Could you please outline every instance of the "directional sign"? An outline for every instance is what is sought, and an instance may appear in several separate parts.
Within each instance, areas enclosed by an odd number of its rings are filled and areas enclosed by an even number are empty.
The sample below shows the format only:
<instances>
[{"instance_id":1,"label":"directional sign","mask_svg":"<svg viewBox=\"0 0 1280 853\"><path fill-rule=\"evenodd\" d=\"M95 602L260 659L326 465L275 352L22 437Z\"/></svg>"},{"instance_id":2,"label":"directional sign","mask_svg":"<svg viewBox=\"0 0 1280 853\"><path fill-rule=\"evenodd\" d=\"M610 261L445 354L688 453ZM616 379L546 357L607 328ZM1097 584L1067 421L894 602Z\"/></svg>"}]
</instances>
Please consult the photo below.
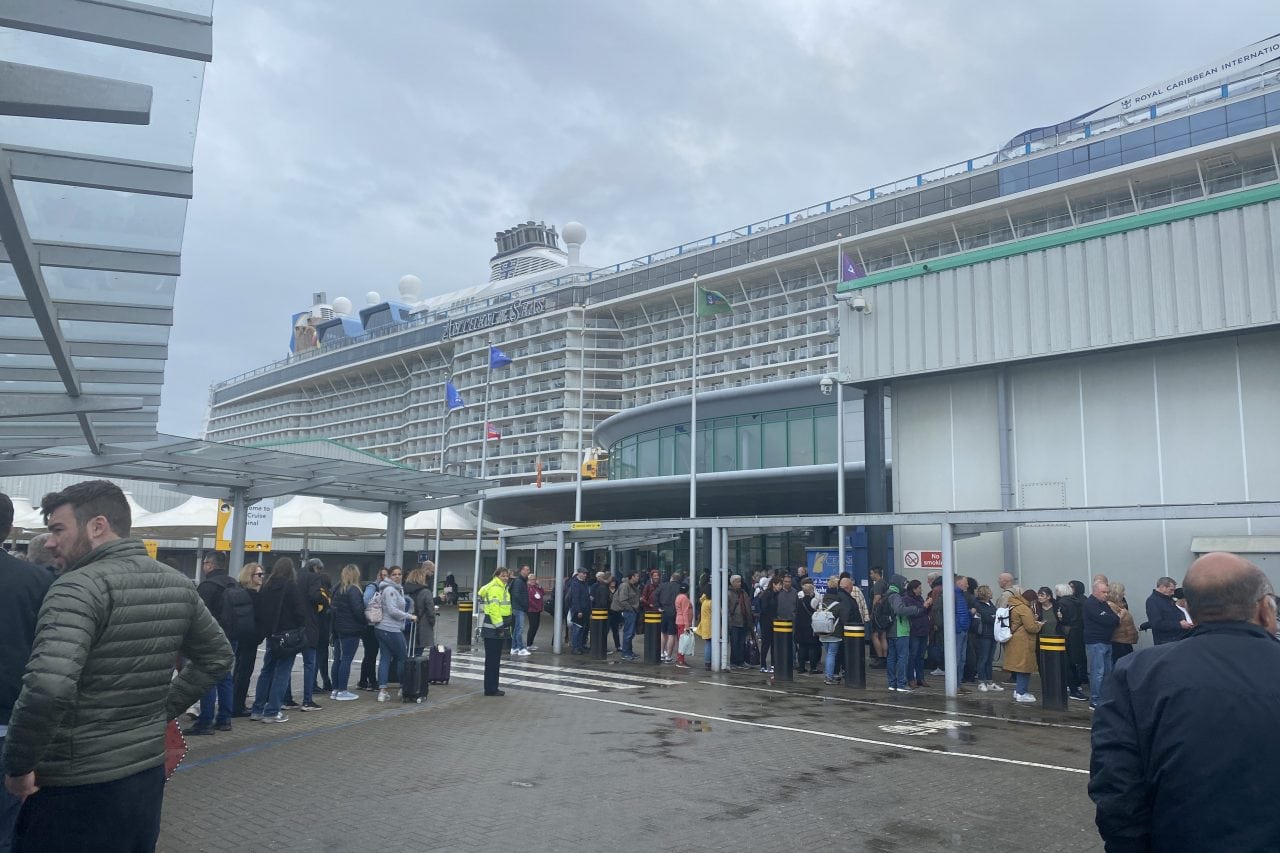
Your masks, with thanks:
<instances>
[{"instance_id":1,"label":"directional sign","mask_svg":"<svg viewBox=\"0 0 1280 853\"><path fill-rule=\"evenodd\" d=\"M264 499L248 507L246 514L246 534L245 551L267 552L271 551L272 528L274 499ZM231 551L231 545L233 509L230 500L219 501L217 521L215 549L219 551Z\"/></svg>"},{"instance_id":2,"label":"directional sign","mask_svg":"<svg viewBox=\"0 0 1280 853\"><path fill-rule=\"evenodd\" d=\"M571 523L571 530L600 530L603 526L602 522L596 521L583 521L581 522L575 522Z\"/></svg>"},{"instance_id":3,"label":"directional sign","mask_svg":"<svg viewBox=\"0 0 1280 853\"><path fill-rule=\"evenodd\" d=\"M935 551L903 550L903 565L905 569L942 569L942 551Z\"/></svg>"}]
</instances>

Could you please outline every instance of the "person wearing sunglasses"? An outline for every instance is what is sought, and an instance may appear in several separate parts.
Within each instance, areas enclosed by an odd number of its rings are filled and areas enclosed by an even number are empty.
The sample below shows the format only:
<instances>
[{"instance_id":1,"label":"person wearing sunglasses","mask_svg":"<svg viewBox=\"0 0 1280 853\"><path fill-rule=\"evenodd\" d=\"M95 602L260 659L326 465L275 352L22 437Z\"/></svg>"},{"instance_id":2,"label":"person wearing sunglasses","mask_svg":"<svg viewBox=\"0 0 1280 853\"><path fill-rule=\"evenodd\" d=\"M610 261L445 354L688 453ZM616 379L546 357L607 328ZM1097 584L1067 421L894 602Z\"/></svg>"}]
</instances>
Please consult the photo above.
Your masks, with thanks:
<instances>
[{"instance_id":1,"label":"person wearing sunglasses","mask_svg":"<svg viewBox=\"0 0 1280 853\"><path fill-rule=\"evenodd\" d=\"M255 624L254 636L237 642L233 675L232 710L232 717L248 718L251 713L246 706L247 694L257 660L257 653L263 639L257 632ZM264 569L259 563L247 563L242 569L238 577L239 586L246 591L252 601L256 602L256 598L266 576Z\"/></svg>"}]
</instances>

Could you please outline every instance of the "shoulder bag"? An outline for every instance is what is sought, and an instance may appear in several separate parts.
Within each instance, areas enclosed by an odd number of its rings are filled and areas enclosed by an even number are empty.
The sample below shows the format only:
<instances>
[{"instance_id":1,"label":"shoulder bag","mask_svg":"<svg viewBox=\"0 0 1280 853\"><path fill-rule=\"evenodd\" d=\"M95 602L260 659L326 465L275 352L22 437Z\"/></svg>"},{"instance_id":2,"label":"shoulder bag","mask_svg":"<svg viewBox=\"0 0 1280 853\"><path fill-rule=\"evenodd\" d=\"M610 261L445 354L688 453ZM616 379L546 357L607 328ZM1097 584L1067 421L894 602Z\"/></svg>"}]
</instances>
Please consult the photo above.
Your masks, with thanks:
<instances>
[{"instance_id":1,"label":"shoulder bag","mask_svg":"<svg viewBox=\"0 0 1280 853\"><path fill-rule=\"evenodd\" d=\"M277 631L266 637L267 647L274 660L294 655L302 651L306 645L305 627L297 627L282 632ZM283 606L283 599L287 593L287 587L283 587L273 628L278 628Z\"/></svg>"}]
</instances>

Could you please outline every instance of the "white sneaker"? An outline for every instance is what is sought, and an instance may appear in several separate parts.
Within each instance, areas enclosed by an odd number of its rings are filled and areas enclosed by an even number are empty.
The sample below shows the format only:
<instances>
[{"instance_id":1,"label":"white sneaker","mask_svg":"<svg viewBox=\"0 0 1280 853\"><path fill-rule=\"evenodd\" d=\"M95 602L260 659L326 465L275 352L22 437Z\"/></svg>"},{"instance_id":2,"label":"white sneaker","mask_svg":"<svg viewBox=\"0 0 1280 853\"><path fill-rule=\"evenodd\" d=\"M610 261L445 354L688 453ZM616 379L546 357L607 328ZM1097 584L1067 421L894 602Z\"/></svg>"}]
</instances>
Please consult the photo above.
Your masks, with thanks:
<instances>
[{"instance_id":1,"label":"white sneaker","mask_svg":"<svg viewBox=\"0 0 1280 853\"><path fill-rule=\"evenodd\" d=\"M989 688L986 682L980 682L977 689L981 692L988 692Z\"/></svg>"},{"instance_id":2,"label":"white sneaker","mask_svg":"<svg viewBox=\"0 0 1280 853\"><path fill-rule=\"evenodd\" d=\"M539 648L535 645L529 645L525 648L531 652L539 650L537 649Z\"/></svg>"},{"instance_id":3,"label":"white sneaker","mask_svg":"<svg viewBox=\"0 0 1280 853\"><path fill-rule=\"evenodd\" d=\"M1019 694L1015 692L1013 701L1027 704L1034 703L1037 701L1035 696L1031 694Z\"/></svg>"},{"instance_id":4,"label":"white sneaker","mask_svg":"<svg viewBox=\"0 0 1280 853\"><path fill-rule=\"evenodd\" d=\"M516 654L520 656L530 656L531 654L528 648L524 648L519 650Z\"/></svg>"},{"instance_id":5,"label":"white sneaker","mask_svg":"<svg viewBox=\"0 0 1280 853\"><path fill-rule=\"evenodd\" d=\"M389 701L389 696L388 691L384 689L380 689L377 698L377 702L385 702Z\"/></svg>"},{"instance_id":6,"label":"white sneaker","mask_svg":"<svg viewBox=\"0 0 1280 853\"><path fill-rule=\"evenodd\" d=\"M994 682L988 682L987 690L995 692L1004 692L1004 688L1000 685Z\"/></svg>"},{"instance_id":7,"label":"white sneaker","mask_svg":"<svg viewBox=\"0 0 1280 853\"><path fill-rule=\"evenodd\" d=\"M333 697L335 701L352 701L360 698L358 694L348 691L337 691Z\"/></svg>"},{"instance_id":8,"label":"white sneaker","mask_svg":"<svg viewBox=\"0 0 1280 853\"><path fill-rule=\"evenodd\" d=\"M933 670L931 674L935 676L941 676L945 674L945 670L942 668L938 668Z\"/></svg>"}]
</instances>

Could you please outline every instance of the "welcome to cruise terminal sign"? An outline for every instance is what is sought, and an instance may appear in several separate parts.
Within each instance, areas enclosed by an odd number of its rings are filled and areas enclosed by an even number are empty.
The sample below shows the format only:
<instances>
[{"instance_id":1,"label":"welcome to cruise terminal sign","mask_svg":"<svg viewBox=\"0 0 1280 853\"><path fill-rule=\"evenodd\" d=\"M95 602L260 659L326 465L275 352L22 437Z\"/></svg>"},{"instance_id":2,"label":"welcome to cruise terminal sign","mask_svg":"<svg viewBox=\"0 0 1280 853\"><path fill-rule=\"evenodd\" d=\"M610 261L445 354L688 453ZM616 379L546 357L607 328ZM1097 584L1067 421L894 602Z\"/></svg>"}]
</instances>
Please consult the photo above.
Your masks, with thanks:
<instances>
[{"instance_id":1,"label":"welcome to cruise terminal sign","mask_svg":"<svg viewBox=\"0 0 1280 853\"><path fill-rule=\"evenodd\" d=\"M533 317L546 311L549 305L545 296L526 300L456 320L450 320L446 325L443 337L447 339L461 335L471 333Z\"/></svg>"}]
</instances>

